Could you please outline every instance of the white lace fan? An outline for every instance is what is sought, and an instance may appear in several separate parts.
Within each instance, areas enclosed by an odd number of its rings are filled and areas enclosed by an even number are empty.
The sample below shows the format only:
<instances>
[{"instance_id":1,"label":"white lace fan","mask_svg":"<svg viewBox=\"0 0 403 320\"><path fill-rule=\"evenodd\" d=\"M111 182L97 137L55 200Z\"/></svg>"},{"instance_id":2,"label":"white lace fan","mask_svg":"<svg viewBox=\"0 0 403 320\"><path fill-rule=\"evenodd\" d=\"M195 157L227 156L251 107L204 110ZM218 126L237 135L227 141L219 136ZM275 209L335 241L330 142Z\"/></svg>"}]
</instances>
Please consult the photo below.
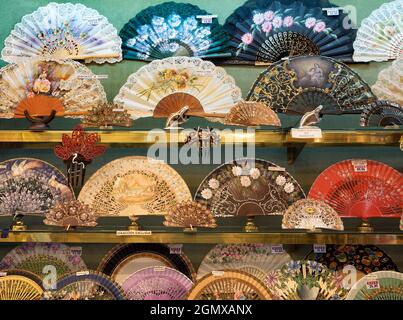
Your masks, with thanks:
<instances>
[{"instance_id":1,"label":"white lace fan","mask_svg":"<svg viewBox=\"0 0 403 320\"><path fill-rule=\"evenodd\" d=\"M382 70L378 75L378 78L376 82L372 87L372 89L376 96L380 99L387 100L403 105L403 57L391 63L393 64L387 68Z\"/></svg>"},{"instance_id":2,"label":"white lace fan","mask_svg":"<svg viewBox=\"0 0 403 320\"><path fill-rule=\"evenodd\" d=\"M241 90L236 86L233 78L227 74L223 68L217 67L212 63L199 58L183 57L171 57L160 60L154 60L131 75L114 100L115 104L126 108L134 119L142 117L167 117L185 107L189 108L189 116L193 111L199 114L206 113L227 113L233 105L241 100Z\"/></svg>"},{"instance_id":3,"label":"white lace fan","mask_svg":"<svg viewBox=\"0 0 403 320\"><path fill-rule=\"evenodd\" d=\"M96 10L88 8L81 4L64 3L60 4L52 2L46 6L40 7L34 12L23 17L21 22L16 25L10 35L6 38L2 52L2 59L8 62L17 62L28 57L40 57L64 59L73 59L84 60L88 63L93 61L99 63L109 62L112 63L122 60L121 40L112 24L108 22L107 18L99 14Z\"/></svg>"},{"instance_id":4,"label":"white lace fan","mask_svg":"<svg viewBox=\"0 0 403 320\"><path fill-rule=\"evenodd\" d=\"M392 59L396 59L403 55L403 0L397 0L392 2L386 3L372 12L370 16L363 20L357 34L357 36L353 46L355 51L353 57L354 61L360 62L377 61L386 61Z\"/></svg>"}]
</instances>

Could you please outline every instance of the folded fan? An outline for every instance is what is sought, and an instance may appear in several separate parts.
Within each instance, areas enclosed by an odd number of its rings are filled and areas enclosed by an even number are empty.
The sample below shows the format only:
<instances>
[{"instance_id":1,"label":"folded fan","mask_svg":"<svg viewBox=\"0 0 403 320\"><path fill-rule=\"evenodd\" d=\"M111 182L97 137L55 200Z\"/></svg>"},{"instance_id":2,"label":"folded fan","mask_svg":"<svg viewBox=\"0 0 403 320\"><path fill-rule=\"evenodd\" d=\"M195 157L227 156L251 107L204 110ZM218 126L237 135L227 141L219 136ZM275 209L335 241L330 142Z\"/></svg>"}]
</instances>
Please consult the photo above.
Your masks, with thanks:
<instances>
[{"instance_id":1,"label":"folded fan","mask_svg":"<svg viewBox=\"0 0 403 320\"><path fill-rule=\"evenodd\" d=\"M23 276L17 275L8 275L6 276L0 277L0 300L40 300L42 296L43 292L42 288L36 283L32 280Z\"/></svg>"},{"instance_id":2,"label":"folded fan","mask_svg":"<svg viewBox=\"0 0 403 320\"><path fill-rule=\"evenodd\" d=\"M403 105L403 57L395 61L388 67L379 72L377 81L372 87L373 92L379 99L386 100Z\"/></svg>"},{"instance_id":3,"label":"folded fan","mask_svg":"<svg viewBox=\"0 0 403 320\"><path fill-rule=\"evenodd\" d=\"M361 114L360 123L361 126L375 127L398 126L403 125L403 107L399 104L383 100L378 100L380 101L375 102L364 108Z\"/></svg>"}]
</instances>

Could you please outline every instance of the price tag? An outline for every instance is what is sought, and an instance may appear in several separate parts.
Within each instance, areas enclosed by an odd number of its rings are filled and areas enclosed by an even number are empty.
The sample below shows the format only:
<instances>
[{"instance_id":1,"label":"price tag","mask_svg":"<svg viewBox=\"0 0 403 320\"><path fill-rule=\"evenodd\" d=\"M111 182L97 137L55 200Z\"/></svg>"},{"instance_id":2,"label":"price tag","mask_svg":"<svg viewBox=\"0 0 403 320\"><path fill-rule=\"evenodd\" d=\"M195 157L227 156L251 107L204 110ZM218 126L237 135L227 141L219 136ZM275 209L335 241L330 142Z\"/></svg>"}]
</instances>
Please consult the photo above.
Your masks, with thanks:
<instances>
[{"instance_id":1,"label":"price tag","mask_svg":"<svg viewBox=\"0 0 403 320\"><path fill-rule=\"evenodd\" d=\"M269 62L259 61L255 61L255 66L267 66L271 64Z\"/></svg>"},{"instance_id":2,"label":"price tag","mask_svg":"<svg viewBox=\"0 0 403 320\"><path fill-rule=\"evenodd\" d=\"M323 8L323 11L326 11L327 16L338 16L340 15L340 11L343 12L343 8L341 7L333 7L331 8Z\"/></svg>"},{"instance_id":3,"label":"price tag","mask_svg":"<svg viewBox=\"0 0 403 320\"><path fill-rule=\"evenodd\" d=\"M2 277L7 276L7 272L0 272L0 277Z\"/></svg>"},{"instance_id":4,"label":"price tag","mask_svg":"<svg viewBox=\"0 0 403 320\"><path fill-rule=\"evenodd\" d=\"M114 112L123 112L126 110L122 108L115 108L111 110Z\"/></svg>"},{"instance_id":5,"label":"price tag","mask_svg":"<svg viewBox=\"0 0 403 320\"><path fill-rule=\"evenodd\" d=\"M70 247L69 252L70 250L70 254L74 255L78 255L81 256L82 254L82 247Z\"/></svg>"},{"instance_id":6,"label":"price tag","mask_svg":"<svg viewBox=\"0 0 403 320\"><path fill-rule=\"evenodd\" d=\"M285 168L284 167L274 166L269 166L268 169L269 171L284 172L285 170Z\"/></svg>"},{"instance_id":7,"label":"price tag","mask_svg":"<svg viewBox=\"0 0 403 320\"><path fill-rule=\"evenodd\" d=\"M352 160L352 164L354 168L354 172L367 172L368 168L367 167L367 161L365 160Z\"/></svg>"},{"instance_id":8,"label":"price tag","mask_svg":"<svg viewBox=\"0 0 403 320\"><path fill-rule=\"evenodd\" d=\"M182 253L182 249L183 245L181 244L171 244L170 246L169 244L170 254L180 254Z\"/></svg>"},{"instance_id":9,"label":"price tag","mask_svg":"<svg viewBox=\"0 0 403 320\"><path fill-rule=\"evenodd\" d=\"M154 267L154 271L157 272L164 272L166 268L163 266L157 266L159 267Z\"/></svg>"},{"instance_id":10,"label":"price tag","mask_svg":"<svg viewBox=\"0 0 403 320\"><path fill-rule=\"evenodd\" d=\"M319 128L292 128L291 131L291 137L297 139L309 139L322 138L322 130Z\"/></svg>"},{"instance_id":11,"label":"price tag","mask_svg":"<svg viewBox=\"0 0 403 320\"><path fill-rule=\"evenodd\" d=\"M146 235L152 235L152 231L150 230L118 230L117 232L116 230L116 235L119 236L129 236Z\"/></svg>"},{"instance_id":12,"label":"price tag","mask_svg":"<svg viewBox=\"0 0 403 320\"><path fill-rule=\"evenodd\" d=\"M108 75L106 74L100 74L98 75L79 75L78 78L82 80L86 80L86 79L90 80L97 79L108 79Z\"/></svg>"},{"instance_id":13,"label":"price tag","mask_svg":"<svg viewBox=\"0 0 403 320\"><path fill-rule=\"evenodd\" d=\"M313 247L314 253L326 253L326 245L318 244L314 244Z\"/></svg>"},{"instance_id":14,"label":"price tag","mask_svg":"<svg viewBox=\"0 0 403 320\"><path fill-rule=\"evenodd\" d=\"M202 24L211 24L214 18L217 18L217 15L197 15L196 18L201 19Z\"/></svg>"},{"instance_id":15,"label":"price tag","mask_svg":"<svg viewBox=\"0 0 403 320\"><path fill-rule=\"evenodd\" d=\"M272 245L271 248L271 253L274 254L280 254L284 253L283 245L281 244L277 244L279 245Z\"/></svg>"},{"instance_id":16,"label":"price tag","mask_svg":"<svg viewBox=\"0 0 403 320\"><path fill-rule=\"evenodd\" d=\"M91 273L87 270L85 271L80 271L76 272L76 275L79 276L88 275Z\"/></svg>"},{"instance_id":17,"label":"price tag","mask_svg":"<svg viewBox=\"0 0 403 320\"><path fill-rule=\"evenodd\" d=\"M222 276L226 273L223 271L212 271L212 275L215 276Z\"/></svg>"},{"instance_id":18,"label":"price tag","mask_svg":"<svg viewBox=\"0 0 403 320\"><path fill-rule=\"evenodd\" d=\"M374 278L375 279L368 279L366 283L366 285L367 289L371 290L372 289L380 289L380 285L379 280Z\"/></svg>"}]
</instances>

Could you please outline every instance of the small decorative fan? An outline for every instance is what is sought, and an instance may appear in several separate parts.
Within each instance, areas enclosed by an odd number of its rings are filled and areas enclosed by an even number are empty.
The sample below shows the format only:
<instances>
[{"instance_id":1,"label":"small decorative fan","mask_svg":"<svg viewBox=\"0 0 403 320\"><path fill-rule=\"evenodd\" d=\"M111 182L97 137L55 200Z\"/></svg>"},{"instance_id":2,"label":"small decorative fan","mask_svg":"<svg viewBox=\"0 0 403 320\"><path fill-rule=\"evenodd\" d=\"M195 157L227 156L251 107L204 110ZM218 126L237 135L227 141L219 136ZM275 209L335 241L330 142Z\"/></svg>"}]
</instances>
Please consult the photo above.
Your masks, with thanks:
<instances>
[{"instance_id":1,"label":"small decorative fan","mask_svg":"<svg viewBox=\"0 0 403 320\"><path fill-rule=\"evenodd\" d=\"M21 22L17 24L11 34L6 38L2 52L2 59L8 62L17 62L33 57L45 58L68 59L84 60L88 63L93 61L99 63L109 62L112 63L122 60L121 40L117 33L117 30L108 22L107 18L99 14L96 10L88 8L81 4L66 3L62 4L51 2L46 6L40 7L34 12L23 17Z\"/></svg>"},{"instance_id":2,"label":"small decorative fan","mask_svg":"<svg viewBox=\"0 0 403 320\"><path fill-rule=\"evenodd\" d=\"M384 270L389 270L398 271L397 266L387 254L378 247L371 245L326 245L326 253L315 253L312 251L305 257L310 260L312 259L326 266L331 270L341 272L345 266L350 265L354 266L357 271L366 274L373 272Z\"/></svg>"},{"instance_id":3,"label":"small decorative fan","mask_svg":"<svg viewBox=\"0 0 403 320\"><path fill-rule=\"evenodd\" d=\"M193 287L193 282L187 277L185 275L174 269L165 267L150 267L139 270L126 279L122 285L123 288L129 300L183 300L188 292Z\"/></svg>"},{"instance_id":4,"label":"small decorative fan","mask_svg":"<svg viewBox=\"0 0 403 320\"><path fill-rule=\"evenodd\" d=\"M0 300L40 300L42 296L43 292L42 288L32 280L22 276L15 275L9 276L0 277Z\"/></svg>"},{"instance_id":5,"label":"small decorative fan","mask_svg":"<svg viewBox=\"0 0 403 320\"><path fill-rule=\"evenodd\" d=\"M0 215L13 215L17 214L32 215L44 215L60 201L73 200L74 196L66 178L57 168L39 159L27 158L19 158L17 159L11 159L0 163Z\"/></svg>"},{"instance_id":6,"label":"small decorative fan","mask_svg":"<svg viewBox=\"0 0 403 320\"><path fill-rule=\"evenodd\" d=\"M398 104L389 101L379 100L366 107L361 114L360 123L361 126L376 127L392 127L399 126L403 125L403 107Z\"/></svg>"},{"instance_id":7,"label":"small decorative fan","mask_svg":"<svg viewBox=\"0 0 403 320\"><path fill-rule=\"evenodd\" d=\"M198 281L189 293L187 297L188 300L272 300L272 297L267 290L264 284L258 279L248 273L237 270L224 269L226 270L214 272L206 275Z\"/></svg>"},{"instance_id":8,"label":"small decorative fan","mask_svg":"<svg viewBox=\"0 0 403 320\"><path fill-rule=\"evenodd\" d=\"M291 261L290 255L285 252L283 253L273 254L271 251L271 245L265 244L234 244L228 245L218 244L205 256L200 265L197 274L197 280L212 272L225 269L238 270L246 272L264 282L268 272L280 268L287 262Z\"/></svg>"},{"instance_id":9,"label":"small decorative fan","mask_svg":"<svg viewBox=\"0 0 403 320\"><path fill-rule=\"evenodd\" d=\"M81 123L84 127L97 127L101 129L111 129L115 126L124 127L131 127L133 122L129 114L126 109L119 108L113 104L107 103L98 106L94 106L93 109L89 110L87 115L82 118Z\"/></svg>"},{"instance_id":10,"label":"small decorative fan","mask_svg":"<svg viewBox=\"0 0 403 320\"><path fill-rule=\"evenodd\" d=\"M376 101L376 98L367 84L351 69L344 64L336 61L332 58L320 56L301 56L292 58L272 64L269 68L260 75L253 85L246 100L262 102L277 112L282 112L292 114L304 114L315 109L320 105L323 106L321 114L354 113L360 113L364 106Z\"/></svg>"},{"instance_id":11,"label":"small decorative fan","mask_svg":"<svg viewBox=\"0 0 403 320\"><path fill-rule=\"evenodd\" d=\"M230 125L256 126L263 125L274 126L278 127L282 125L277 115L274 111L263 104L263 103L247 101L241 101L231 108L230 112L225 117L224 123Z\"/></svg>"},{"instance_id":12,"label":"small decorative fan","mask_svg":"<svg viewBox=\"0 0 403 320\"><path fill-rule=\"evenodd\" d=\"M398 272L390 271L379 271L367 275L359 280L353 287L348 294L346 299L349 300L403 300L403 274Z\"/></svg>"},{"instance_id":13,"label":"small decorative fan","mask_svg":"<svg viewBox=\"0 0 403 320\"><path fill-rule=\"evenodd\" d=\"M46 214L46 219L44 220L44 224L49 225L58 226L66 228L75 227L95 227L97 224L96 217L88 205L83 205L80 201L76 200L71 200L73 201L60 202Z\"/></svg>"},{"instance_id":14,"label":"small decorative fan","mask_svg":"<svg viewBox=\"0 0 403 320\"><path fill-rule=\"evenodd\" d=\"M23 59L25 60L18 64L11 64L2 68L0 72L0 118L22 118L27 116L36 117L49 117L53 111L53 116L81 116L88 110L97 105L106 101L106 95L101 84L94 76L90 69L80 63L72 61L61 61Z\"/></svg>"},{"instance_id":15,"label":"small decorative fan","mask_svg":"<svg viewBox=\"0 0 403 320\"><path fill-rule=\"evenodd\" d=\"M389 217L400 218L403 209L403 175L394 169L382 163L370 160L345 160L332 165L325 170L317 177L310 190L308 197L313 199L322 200L335 209L338 214L343 217L356 217L365 219L369 217Z\"/></svg>"},{"instance_id":16,"label":"small decorative fan","mask_svg":"<svg viewBox=\"0 0 403 320\"><path fill-rule=\"evenodd\" d=\"M29 279L38 285L42 288L43 284L43 280L37 275L29 271L21 269L6 269L0 271L0 277L7 276L21 276Z\"/></svg>"},{"instance_id":17,"label":"small decorative fan","mask_svg":"<svg viewBox=\"0 0 403 320\"><path fill-rule=\"evenodd\" d=\"M283 300L337 300L344 299L347 292L342 286L342 278L335 273L330 272L326 267L314 261L292 261L286 264L279 270L270 272L267 277L266 283L270 293L278 299Z\"/></svg>"},{"instance_id":18,"label":"small decorative fan","mask_svg":"<svg viewBox=\"0 0 403 320\"><path fill-rule=\"evenodd\" d=\"M362 62L375 61L386 61L392 59L396 59L403 56L403 0L397 0L391 2L385 3L380 7L372 12L370 16L363 20L359 29L358 30L356 39L354 43L354 61Z\"/></svg>"},{"instance_id":19,"label":"small decorative fan","mask_svg":"<svg viewBox=\"0 0 403 320\"><path fill-rule=\"evenodd\" d=\"M222 27L218 23L216 18L210 23L203 23L199 16L211 15L193 4L185 3L166 2L155 6L151 6L141 11L124 26L120 33L123 43L123 55L125 59L138 59L147 61L175 56L187 56L194 57L196 56L204 58L226 56L228 36Z\"/></svg>"},{"instance_id":20,"label":"small decorative fan","mask_svg":"<svg viewBox=\"0 0 403 320\"><path fill-rule=\"evenodd\" d=\"M196 227L209 228L213 228L217 227L216 221L211 211L205 206L195 201L185 201L187 202L180 203L173 207L169 210L165 217L164 225L170 227L182 227L186 230L192 230L197 231Z\"/></svg>"},{"instance_id":21,"label":"small decorative fan","mask_svg":"<svg viewBox=\"0 0 403 320\"><path fill-rule=\"evenodd\" d=\"M119 285L105 275L94 271L82 271L84 272L73 273L65 276L57 282L57 291L51 291L45 292L44 297L47 300L126 300L125 294Z\"/></svg>"},{"instance_id":22,"label":"small decorative fan","mask_svg":"<svg viewBox=\"0 0 403 320\"><path fill-rule=\"evenodd\" d=\"M282 225L282 229L305 229L309 230L322 229L344 230L343 222L342 221L335 210L324 202L310 199L302 199L292 204L285 212L283 216Z\"/></svg>"},{"instance_id":23,"label":"small decorative fan","mask_svg":"<svg viewBox=\"0 0 403 320\"><path fill-rule=\"evenodd\" d=\"M372 87L373 92L376 94L379 99L387 100L403 105L403 56L402 58L394 61L388 68L384 69L378 74L378 78L376 82Z\"/></svg>"},{"instance_id":24,"label":"small decorative fan","mask_svg":"<svg viewBox=\"0 0 403 320\"><path fill-rule=\"evenodd\" d=\"M231 36L230 47L233 57L241 63L272 63L280 60L284 57L302 55L318 55L329 56L339 60L352 61L353 45L356 34L355 28L344 28L344 21L349 18L347 14L342 13L336 16L327 16L317 2L307 1L267 1L248 1L227 18L224 27ZM335 6L326 1L326 7Z\"/></svg>"},{"instance_id":25,"label":"small decorative fan","mask_svg":"<svg viewBox=\"0 0 403 320\"><path fill-rule=\"evenodd\" d=\"M191 279L195 279L195 271L191 262L183 252L177 254L171 253L169 246L162 244L133 244L121 244L116 246L109 251L102 260L98 268L99 271L112 277L117 282L121 284L132 274L141 269L154 266L164 266L176 269Z\"/></svg>"},{"instance_id":26,"label":"small decorative fan","mask_svg":"<svg viewBox=\"0 0 403 320\"><path fill-rule=\"evenodd\" d=\"M114 102L117 106L127 109L134 119L142 117L168 117L187 106L189 116L194 112L198 114L207 113L228 113L232 106L241 100L241 90L236 86L233 78L227 74L223 68L217 67L212 63L198 58L180 57L172 57L161 60L155 60L140 69L129 77L126 83L120 90L119 94L115 97Z\"/></svg>"},{"instance_id":27,"label":"small decorative fan","mask_svg":"<svg viewBox=\"0 0 403 320\"><path fill-rule=\"evenodd\" d=\"M57 277L59 278L68 273L77 271L86 270L86 266L79 253L75 251L73 247L69 247L63 244L49 243L25 243L11 250L0 262L0 270L7 269L20 269L32 272L43 279L46 274L43 273L44 267L50 265L55 267L57 272Z\"/></svg>"}]
</instances>

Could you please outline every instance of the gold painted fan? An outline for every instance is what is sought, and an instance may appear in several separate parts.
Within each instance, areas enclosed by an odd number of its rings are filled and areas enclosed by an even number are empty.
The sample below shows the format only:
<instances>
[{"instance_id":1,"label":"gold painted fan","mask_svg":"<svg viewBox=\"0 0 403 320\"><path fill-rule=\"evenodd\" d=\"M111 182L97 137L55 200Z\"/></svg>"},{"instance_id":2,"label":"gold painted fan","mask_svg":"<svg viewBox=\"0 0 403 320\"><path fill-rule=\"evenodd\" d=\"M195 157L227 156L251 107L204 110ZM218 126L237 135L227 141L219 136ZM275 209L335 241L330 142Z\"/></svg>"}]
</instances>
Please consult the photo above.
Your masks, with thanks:
<instances>
[{"instance_id":1,"label":"gold painted fan","mask_svg":"<svg viewBox=\"0 0 403 320\"><path fill-rule=\"evenodd\" d=\"M0 277L0 300L40 300L42 296L43 292L42 288L36 283L32 280L28 278L21 276L14 275L16 276L8 276Z\"/></svg>"},{"instance_id":2,"label":"gold painted fan","mask_svg":"<svg viewBox=\"0 0 403 320\"><path fill-rule=\"evenodd\" d=\"M272 300L272 296L266 289L264 284L260 280L249 274L242 271L232 270L228 270L212 272L200 279L189 293L187 299L190 300Z\"/></svg>"}]
</instances>

